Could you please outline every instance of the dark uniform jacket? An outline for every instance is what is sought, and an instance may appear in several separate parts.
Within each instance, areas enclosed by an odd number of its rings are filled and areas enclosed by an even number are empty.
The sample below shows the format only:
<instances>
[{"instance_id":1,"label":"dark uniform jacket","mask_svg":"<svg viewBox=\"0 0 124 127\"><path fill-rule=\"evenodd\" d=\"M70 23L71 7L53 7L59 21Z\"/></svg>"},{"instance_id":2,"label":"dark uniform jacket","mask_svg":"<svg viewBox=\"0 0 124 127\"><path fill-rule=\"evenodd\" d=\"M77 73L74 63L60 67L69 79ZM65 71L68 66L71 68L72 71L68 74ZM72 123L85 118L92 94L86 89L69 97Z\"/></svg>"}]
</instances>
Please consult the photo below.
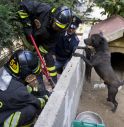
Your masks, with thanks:
<instances>
[{"instance_id":1,"label":"dark uniform jacket","mask_svg":"<svg viewBox=\"0 0 124 127\"><path fill-rule=\"evenodd\" d=\"M72 54L75 50L79 43L79 40L76 34L74 33L70 35L66 35L66 33L62 33L61 36L59 36L56 47L55 46L55 51L56 59L59 61L65 61L69 60L72 56Z\"/></svg>"},{"instance_id":2,"label":"dark uniform jacket","mask_svg":"<svg viewBox=\"0 0 124 127\"><path fill-rule=\"evenodd\" d=\"M36 98L36 97L29 93L28 94L27 87L25 85L13 77L12 78L8 87L5 91L4 91L0 89L0 124L2 124L6 119L7 118L13 113L17 111L19 111L19 109L21 109L30 104L31 106L32 104L35 108L40 109L42 109L40 99ZM4 82L2 80L1 75L0 76L0 83L4 85ZM0 75L1 73L2 75L2 71L5 69L0 69Z\"/></svg>"},{"instance_id":3,"label":"dark uniform jacket","mask_svg":"<svg viewBox=\"0 0 124 127\"><path fill-rule=\"evenodd\" d=\"M36 42L38 46L41 45L46 49L49 51L49 50L55 46L56 42L55 40L58 35L56 34L59 34L55 32L51 27L50 23L51 17L50 12L51 8L48 4L35 1L27 0L23 0L20 4L20 10L18 12L20 18L22 23L23 23L24 29L25 31L30 33L31 31L30 32L31 28L33 30L32 32L35 37ZM39 19L41 24L41 27L38 31L36 28L34 24L34 19Z\"/></svg>"}]
</instances>

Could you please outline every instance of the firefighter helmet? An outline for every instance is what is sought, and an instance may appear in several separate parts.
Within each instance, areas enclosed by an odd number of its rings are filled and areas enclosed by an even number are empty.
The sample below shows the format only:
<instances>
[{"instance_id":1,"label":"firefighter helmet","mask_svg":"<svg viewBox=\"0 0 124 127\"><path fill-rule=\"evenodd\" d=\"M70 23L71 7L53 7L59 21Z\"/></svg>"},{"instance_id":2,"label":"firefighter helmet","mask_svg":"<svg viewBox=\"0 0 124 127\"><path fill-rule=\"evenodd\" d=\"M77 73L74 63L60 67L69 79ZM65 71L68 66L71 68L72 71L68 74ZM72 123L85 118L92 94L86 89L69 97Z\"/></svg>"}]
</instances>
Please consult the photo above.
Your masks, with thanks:
<instances>
[{"instance_id":1,"label":"firefighter helmet","mask_svg":"<svg viewBox=\"0 0 124 127\"><path fill-rule=\"evenodd\" d=\"M59 28L63 30L67 29L70 24L72 21L72 10L66 6L61 6L57 8L52 8L51 10L53 21L54 24Z\"/></svg>"},{"instance_id":2,"label":"firefighter helmet","mask_svg":"<svg viewBox=\"0 0 124 127\"><path fill-rule=\"evenodd\" d=\"M10 71L11 74L22 79L25 79L28 75L32 74L36 74L40 72L40 63L38 58L37 55L36 56L33 52L26 50L17 50L10 58L6 65L6 66Z\"/></svg>"}]
</instances>

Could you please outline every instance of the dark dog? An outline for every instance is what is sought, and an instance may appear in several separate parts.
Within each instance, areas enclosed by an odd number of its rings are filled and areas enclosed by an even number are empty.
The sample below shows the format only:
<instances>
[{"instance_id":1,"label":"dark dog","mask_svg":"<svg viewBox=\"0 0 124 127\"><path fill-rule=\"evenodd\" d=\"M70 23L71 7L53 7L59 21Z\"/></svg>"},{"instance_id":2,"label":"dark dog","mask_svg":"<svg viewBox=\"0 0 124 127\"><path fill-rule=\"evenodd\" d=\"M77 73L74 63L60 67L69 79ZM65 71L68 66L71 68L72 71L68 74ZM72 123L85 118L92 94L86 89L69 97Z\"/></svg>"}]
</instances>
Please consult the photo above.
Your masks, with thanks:
<instances>
[{"instance_id":1,"label":"dark dog","mask_svg":"<svg viewBox=\"0 0 124 127\"><path fill-rule=\"evenodd\" d=\"M78 45L77 49L84 49L86 54L86 57L89 61L94 53L94 49L92 48L79 46ZM85 77L86 81L90 83L91 81L91 75L92 67L90 65L86 64Z\"/></svg>"},{"instance_id":2,"label":"dark dog","mask_svg":"<svg viewBox=\"0 0 124 127\"><path fill-rule=\"evenodd\" d=\"M114 104L114 108L112 108L112 111L115 112L117 108L118 104L115 98L118 91L118 87L124 84L124 82L119 80L117 76L116 76L114 71L111 65L111 55L109 51L108 43L104 37L102 35L98 34L93 34L92 36L87 39L84 40L84 42L87 46L91 46L94 47L95 51L95 53L91 58L89 61L84 55L76 53L74 53L74 56L80 57L83 58L83 59L86 63L92 67L94 67L95 70L98 75L103 79L105 84L107 85L108 91L108 96L107 101L109 101L113 103Z\"/></svg>"}]
</instances>

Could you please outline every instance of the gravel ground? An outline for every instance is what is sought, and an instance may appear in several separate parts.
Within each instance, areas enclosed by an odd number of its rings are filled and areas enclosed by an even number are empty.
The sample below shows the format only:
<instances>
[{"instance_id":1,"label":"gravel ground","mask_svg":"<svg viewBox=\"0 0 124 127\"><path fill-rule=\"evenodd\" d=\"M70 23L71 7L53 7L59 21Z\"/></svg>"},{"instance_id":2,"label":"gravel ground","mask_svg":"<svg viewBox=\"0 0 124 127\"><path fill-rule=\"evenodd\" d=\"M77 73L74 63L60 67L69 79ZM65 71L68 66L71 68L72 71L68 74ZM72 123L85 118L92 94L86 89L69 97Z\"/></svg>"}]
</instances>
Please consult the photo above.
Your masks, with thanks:
<instances>
[{"instance_id":1,"label":"gravel ground","mask_svg":"<svg viewBox=\"0 0 124 127\"><path fill-rule=\"evenodd\" d=\"M114 113L111 112L111 107L112 107L111 103L110 103L106 101L107 95L107 88L98 88L94 89L93 87L94 86L88 83L85 83L84 86L82 94L80 100L77 114L84 111L92 111L98 113L102 118L106 126L107 127L124 127L124 109L123 111L124 107L124 87L118 92L117 97L116 97L119 104L118 107L117 111Z\"/></svg>"}]
</instances>

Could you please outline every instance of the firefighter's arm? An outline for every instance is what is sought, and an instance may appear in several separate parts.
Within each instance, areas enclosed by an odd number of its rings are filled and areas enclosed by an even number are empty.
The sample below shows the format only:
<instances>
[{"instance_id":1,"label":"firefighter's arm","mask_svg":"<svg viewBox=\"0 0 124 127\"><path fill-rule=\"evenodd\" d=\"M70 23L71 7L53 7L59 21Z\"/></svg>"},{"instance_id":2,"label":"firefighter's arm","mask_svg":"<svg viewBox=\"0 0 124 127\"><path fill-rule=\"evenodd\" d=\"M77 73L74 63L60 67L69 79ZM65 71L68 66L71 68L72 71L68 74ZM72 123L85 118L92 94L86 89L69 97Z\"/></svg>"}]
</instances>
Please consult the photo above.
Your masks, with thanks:
<instances>
[{"instance_id":1,"label":"firefighter's arm","mask_svg":"<svg viewBox=\"0 0 124 127\"><path fill-rule=\"evenodd\" d=\"M12 107L21 108L25 107L23 106L32 105L34 106L38 109L42 109L45 105L48 100L49 95L46 91L46 93L44 93L44 95L39 97L39 98L36 97L32 94L28 92L26 87L24 86L25 87L18 88L16 91L16 97L14 98L17 103L18 101L18 104L12 103L11 104Z\"/></svg>"},{"instance_id":2,"label":"firefighter's arm","mask_svg":"<svg viewBox=\"0 0 124 127\"><path fill-rule=\"evenodd\" d=\"M36 92L34 88L36 87L32 88L29 86L27 86L27 91L32 94L36 97L37 97L40 102L40 108L43 108L48 100L48 96L49 97L51 93L50 92L46 90L42 91L38 91L37 89Z\"/></svg>"},{"instance_id":3,"label":"firefighter's arm","mask_svg":"<svg viewBox=\"0 0 124 127\"><path fill-rule=\"evenodd\" d=\"M40 14L39 7L40 9L40 2L34 1L22 1L20 4L20 8L18 12L18 14L20 18L23 25L24 30L27 35L28 33L28 35L32 33L32 20L34 25L35 23L35 26L38 30L41 26L41 24L39 20L35 18ZM29 17L31 17L31 21L30 19ZM42 12L42 9L41 10Z\"/></svg>"},{"instance_id":4,"label":"firefighter's arm","mask_svg":"<svg viewBox=\"0 0 124 127\"><path fill-rule=\"evenodd\" d=\"M17 12L23 26L25 34L28 35L30 35L32 32L32 25L31 21L29 17L30 16L28 11L27 10L25 6L21 5L19 11Z\"/></svg>"},{"instance_id":5,"label":"firefighter's arm","mask_svg":"<svg viewBox=\"0 0 124 127\"><path fill-rule=\"evenodd\" d=\"M31 94L29 94L29 98L28 98L26 102L25 100L25 103L34 105L35 107L39 109L43 109L47 102L49 97L50 96L46 94L43 96L38 98L34 96Z\"/></svg>"},{"instance_id":6,"label":"firefighter's arm","mask_svg":"<svg viewBox=\"0 0 124 127\"><path fill-rule=\"evenodd\" d=\"M75 35L75 40L73 41L72 52L73 53L74 53L78 46L79 42L79 38L76 36Z\"/></svg>"}]
</instances>

